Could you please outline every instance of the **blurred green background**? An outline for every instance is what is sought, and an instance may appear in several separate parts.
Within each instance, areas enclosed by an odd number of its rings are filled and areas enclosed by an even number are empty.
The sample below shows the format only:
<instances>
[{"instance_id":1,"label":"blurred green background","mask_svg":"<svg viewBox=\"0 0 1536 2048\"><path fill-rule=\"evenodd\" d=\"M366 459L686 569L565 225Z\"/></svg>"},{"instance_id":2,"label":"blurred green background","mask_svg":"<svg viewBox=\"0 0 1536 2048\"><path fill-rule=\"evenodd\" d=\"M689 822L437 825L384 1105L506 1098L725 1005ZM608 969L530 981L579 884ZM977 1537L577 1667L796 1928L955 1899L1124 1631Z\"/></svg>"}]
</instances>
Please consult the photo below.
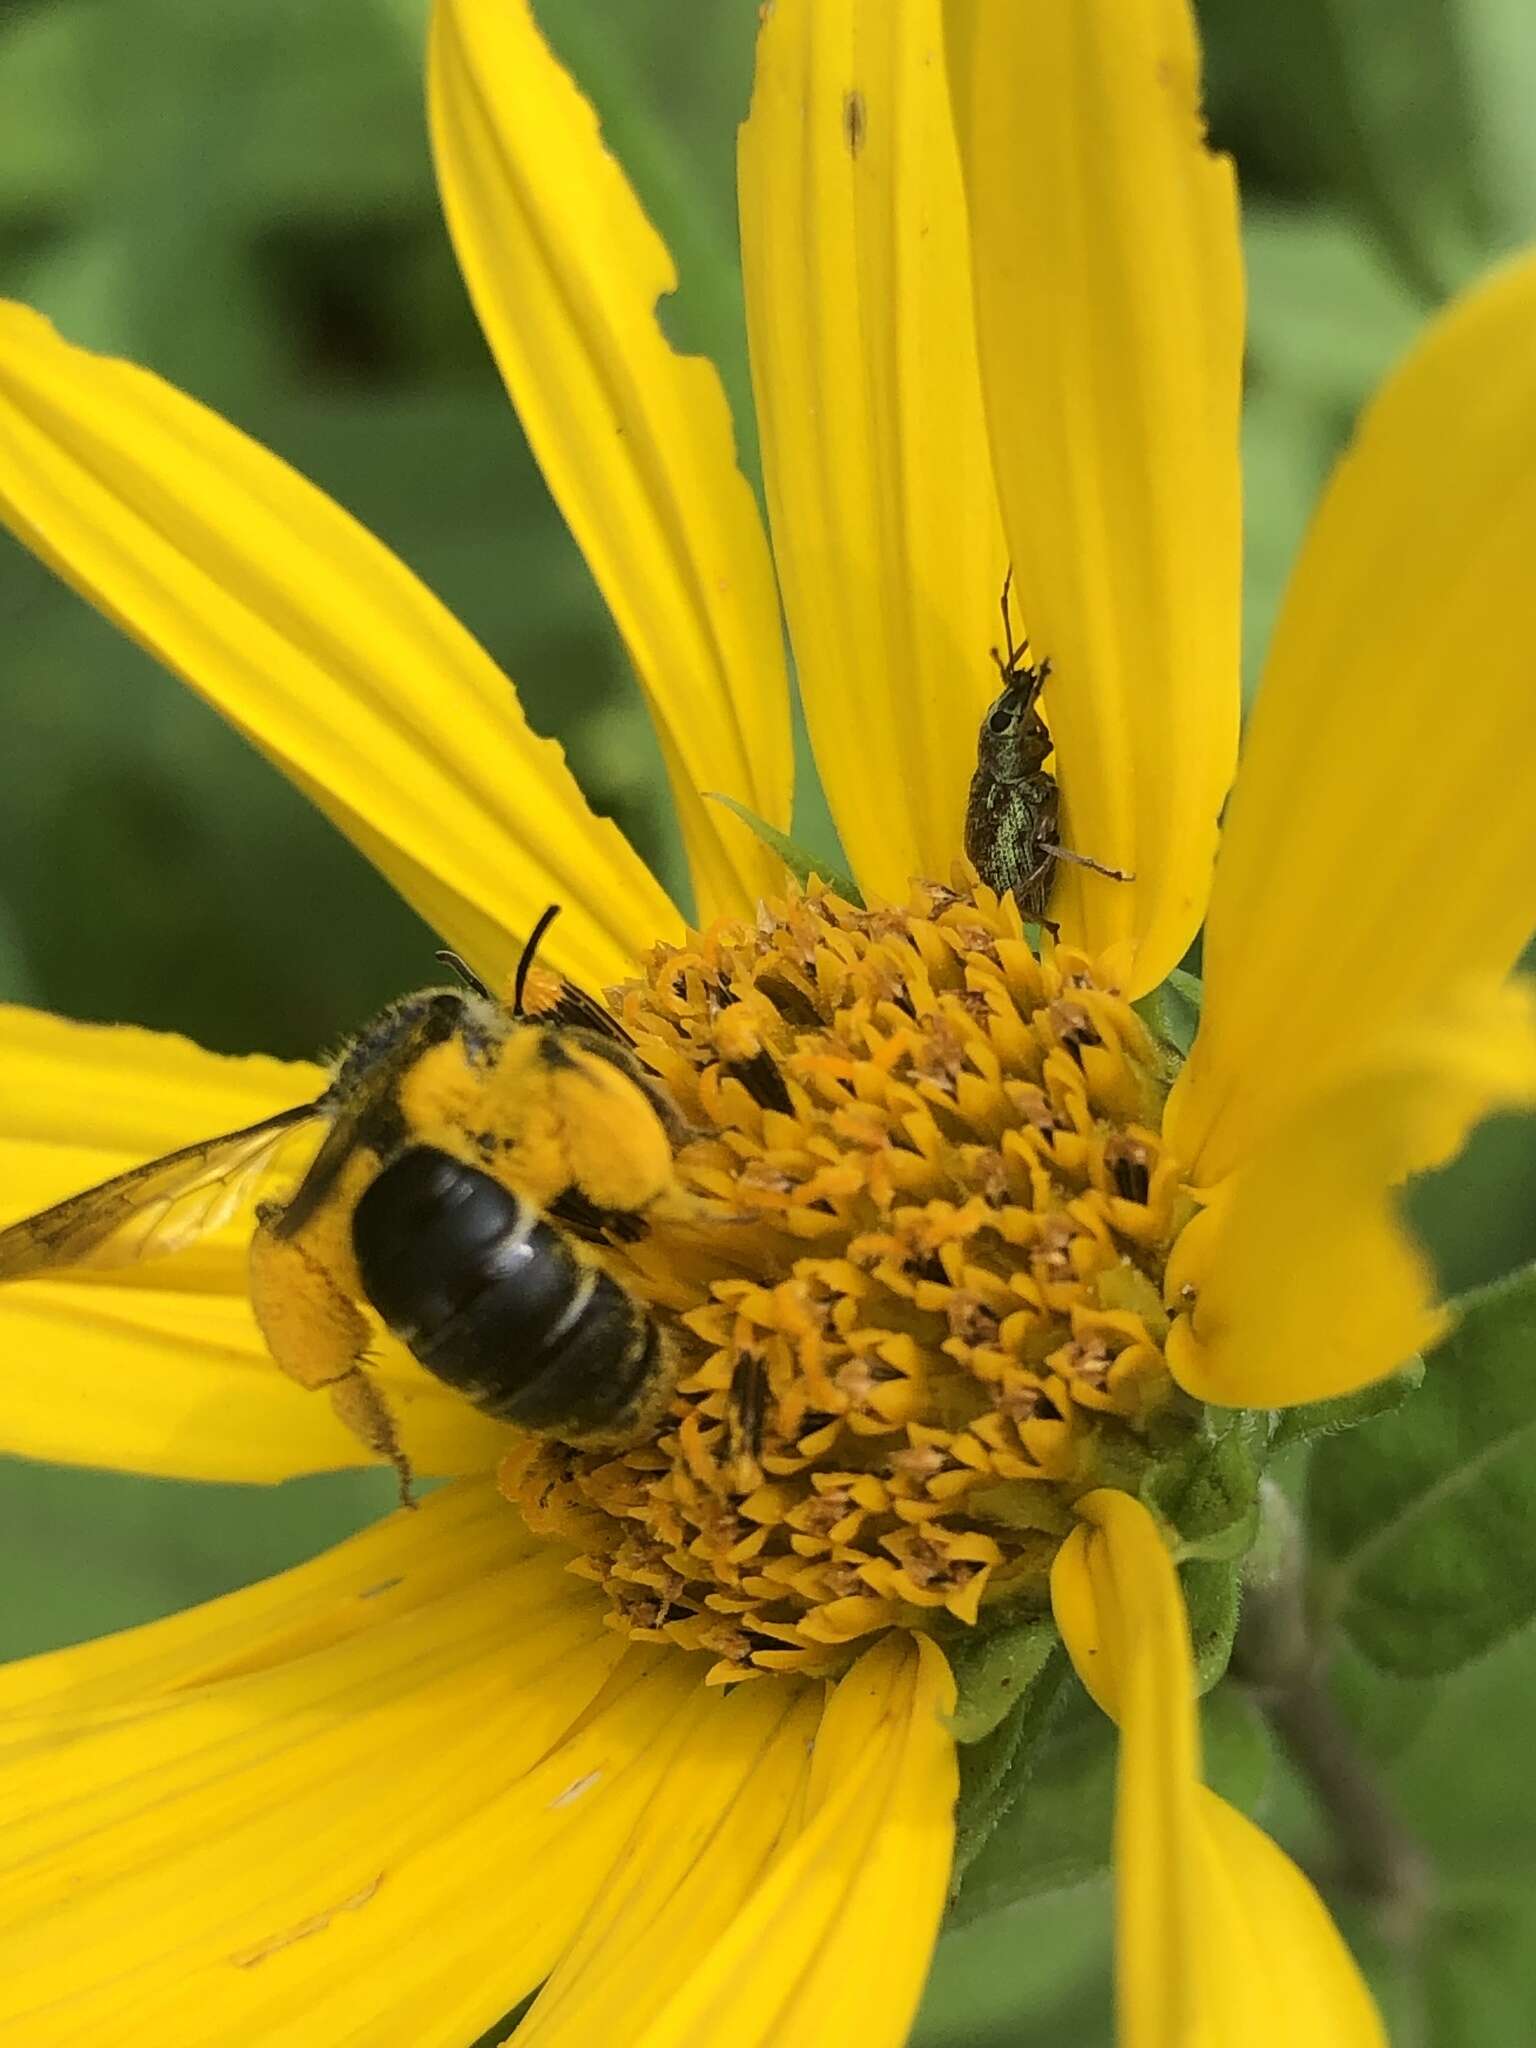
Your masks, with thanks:
<instances>
[{"instance_id":1,"label":"blurred green background","mask_svg":"<svg viewBox=\"0 0 1536 2048\"><path fill-rule=\"evenodd\" d=\"M525 448L470 316L436 209L421 111L422 0L10 0L0 12L0 290L45 308L73 338L147 362L269 442L371 524L459 612L517 681L535 726L561 739L597 808L611 812L675 888L682 882L655 749L613 632ZM84 1017L180 1029L219 1049L309 1053L427 974L433 941L355 854L222 724L1 539L0 620L6 739L0 750L0 995ZM1250 688L1308 508L1365 395L1441 298L1536 228L1536 9L1509 0L1206 0L1209 117L1242 172L1250 284L1245 660ZM178 1487L8 1465L0 1493L0 1655L24 1653L171 1610L302 1557L390 1502L390 1484L370 1475L254 1491ZM1473 1916L1477 1969L1382 1965L1400 2043L1528 2038L1507 2014L1536 2009L1525 1893L1536 1865L1536 1793L1519 1762L1536 1651L1521 1639L1435 1693L1363 1680L1357 1705L1444 1869L1448 1912ZM733 212L733 130L746 105L755 10L750 0L546 0L540 12L679 257L685 284L666 312L670 332L720 361L751 462ZM943 1944L919 2034L926 2045L1107 2041L1107 1888L1095 1881L977 1919ZM1455 1180L1423 1197L1447 1279L1465 1287L1536 1253L1536 1148L1530 1123L1510 1118L1484 1131ZM1277 1770L1266 1797L1296 1843L1314 1832L1304 1801ZM1509 1766L1480 1790L1478 1753Z\"/></svg>"}]
</instances>

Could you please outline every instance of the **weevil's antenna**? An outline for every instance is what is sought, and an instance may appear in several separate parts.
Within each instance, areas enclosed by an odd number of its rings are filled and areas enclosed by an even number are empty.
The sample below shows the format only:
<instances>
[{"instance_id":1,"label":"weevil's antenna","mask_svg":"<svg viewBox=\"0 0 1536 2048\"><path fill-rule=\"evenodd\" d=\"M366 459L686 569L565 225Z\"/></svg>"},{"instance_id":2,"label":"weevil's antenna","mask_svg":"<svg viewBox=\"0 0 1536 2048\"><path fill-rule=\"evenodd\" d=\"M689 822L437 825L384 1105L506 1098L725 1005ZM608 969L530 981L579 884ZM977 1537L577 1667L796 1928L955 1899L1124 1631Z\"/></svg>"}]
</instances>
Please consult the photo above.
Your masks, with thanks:
<instances>
[{"instance_id":1,"label":"weevil's antenna","mask_svg":"<svg viewBox=\"0 0 1536 2048\"><path fill-rule=\"evenodd\" d=\"M493 1000L490 990L461 956L452 950L444 949L436 951L434 957L440 962L448 966L471 991L488 1000Z\"/></svg>"},{"instance_id":2,"label":"weevil's antenna","mask_svg":"<svg viewBox=\"0 0 1536 2048\"><path fill-rule=\"evenodd\" d=\"M1029 677L1029 668L1019 668L1020 659L1027 649L1027 640L1023 643L1016 643L1011 622L1010 597L1013 580L1013 569L1011 563L1006 571L1001 593L1000 606L1004 632L1005 655L995 647L989 650L1006 687Z\"/></svg>"},{"instance_id":3,"label":"weevil's antenna","mask_svg":"<svg viewBox=\"0 0 1536 2048\"><path fill-rule=\"evenodd\" d=\"M524 996L527 977L533 965L539 947L546 932L560 912L560 904L551 904L540 916L522 951L516 971L513 991L512 1012L515 1017L524 1015Z\"/></svg>"}]
</instances>

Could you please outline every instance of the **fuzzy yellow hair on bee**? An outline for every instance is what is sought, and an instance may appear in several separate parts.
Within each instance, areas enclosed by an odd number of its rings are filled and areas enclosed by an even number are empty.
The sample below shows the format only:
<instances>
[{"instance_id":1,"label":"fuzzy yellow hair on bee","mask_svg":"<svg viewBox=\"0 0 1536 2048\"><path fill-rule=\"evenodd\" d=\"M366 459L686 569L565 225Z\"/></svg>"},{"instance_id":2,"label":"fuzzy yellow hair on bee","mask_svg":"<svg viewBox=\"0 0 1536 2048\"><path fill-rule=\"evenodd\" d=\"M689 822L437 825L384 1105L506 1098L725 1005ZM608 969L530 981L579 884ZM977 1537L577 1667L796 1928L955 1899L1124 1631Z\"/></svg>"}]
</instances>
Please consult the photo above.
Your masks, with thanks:
<instances>
[{"instance_id":1,"label":"fuzzy yellow hair on bee","mask_svg":"<svg viewBox=\"0 0 1536 2048\"><path fill-rule=\"evenodd\" d=\"M388 1408L366 1368L380 1322L427 1368L493 1418L576 1442L623 1442L641 1433L670 1391L676 1367L662 1325L605 1263L605 1244L640 1237L660 1215L694 1215L702 1206L678 1186L673 1161L682 1118L616 1022L593 998L563 982L537 1017L523 1007L528 971L549 912L524 949L509 1005L455 961L469 986L425 990L392 1004L352 1039L319 1099L132 1170L0 1233L0 1281L83 1264L126 1264L180 1250L245 1204L256 1210L250 1269L252 1307L274 1361L302 1387L326 1390L346 1427L396 1467L406 1499L412 1477ZM326 1126L322 1141L292 1191L255 1199L291 1132L310 1121Z\"/></svg>"}]
</instances>

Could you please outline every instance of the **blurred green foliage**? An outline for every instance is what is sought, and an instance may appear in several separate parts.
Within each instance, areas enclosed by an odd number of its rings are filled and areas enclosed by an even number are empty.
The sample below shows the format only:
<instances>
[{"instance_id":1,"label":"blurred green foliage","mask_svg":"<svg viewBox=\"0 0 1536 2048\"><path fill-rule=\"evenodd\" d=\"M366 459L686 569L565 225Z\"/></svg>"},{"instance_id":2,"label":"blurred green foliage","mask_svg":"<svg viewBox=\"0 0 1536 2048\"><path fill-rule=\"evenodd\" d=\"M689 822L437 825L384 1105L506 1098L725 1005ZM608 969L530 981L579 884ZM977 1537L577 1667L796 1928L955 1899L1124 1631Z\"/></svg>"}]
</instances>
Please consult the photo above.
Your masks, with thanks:
<instances>
[{"instance_id":1,"label":"blurred green foliage","mask_svg":"<svg viewBox=\"0 0 1536 2048\"><path fill-rule=\"evenodd\" d=\"M45 308L72 337L146 361L268 441L373 526L456 608L517 681L535 725L561 738L585 787L678 889L683 885L656 752L617 641L523 443L469 313L436 208L420 104L423 0L12 0L0 15L0 289ZM8 543L0 542L0 615L7 739L0 753L0 994L78 1015L186 1030L216 1048L309 1053L426 972L433 941L362 862L230 732ZM1251 689L1307 512L1365 396L1442 296L1536 229L1536 11L1516 0L1205 0L1211 127L1242 171L1250 284L1245 668ZM1536 1646L1525 1633L1435 1693L1348 1666L1350 1709L1384 1756L1409 1817L1434 1843L1446 1881L1426 1948L1374 1951L1400 2041L1523 2039L1534 2006L1536 1793L1522 1764ZM0 1491L0 1654L20 1654L170 1610L308 1554L388 1503L389 1483L368 1474L260 1491L194 1488L12 1466ZM663 311L674 337L719 359L752 464L733 215L733 130L747 103L753 0L544 0L541 13L678 255L684 287ZM917 2037L928 2048L1108 2040L1108 1886L1080 1856L1078 1886L974 1919L943 1943ZM1417 1198L1453 1285L1485 1282L1536 1251L1536 1150L1530 1122L1508 1117L1481 1134L1466 1165ZM1286 1838L1307 1843L1315 1826L1295 1782L1277 1768L1269 1798ZM811 797L800 836L826 831Z\"/></svg>"}]
</instances>

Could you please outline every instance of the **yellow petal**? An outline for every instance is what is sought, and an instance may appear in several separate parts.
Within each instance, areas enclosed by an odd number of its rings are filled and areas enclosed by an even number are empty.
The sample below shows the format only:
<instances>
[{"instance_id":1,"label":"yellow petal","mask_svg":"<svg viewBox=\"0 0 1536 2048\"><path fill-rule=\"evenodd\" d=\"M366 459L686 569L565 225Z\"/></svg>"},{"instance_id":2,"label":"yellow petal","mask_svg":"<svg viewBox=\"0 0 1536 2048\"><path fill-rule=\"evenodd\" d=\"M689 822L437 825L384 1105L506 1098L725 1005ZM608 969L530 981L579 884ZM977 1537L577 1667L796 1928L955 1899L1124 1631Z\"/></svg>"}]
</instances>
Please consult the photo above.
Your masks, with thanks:
<instances>
[{"instance_id":1,"label":"yellow petal","mask_svg":"<svg viewBox=\"0 0 1536 2048\"><path fill-rule=\"evenodd\" d=\"M1153 987L1179 959L1204 914L1220 808L1234 770L1238 712L1240 515L1238 429L1243 294L1231 163L1205 150L1199 111L1199 49L1188 0L955 0L949 11L951 77L971 224L982 380L1005 527L1033 646L1056 670L1046 698L1063 798L1065 845L1136 875L1129 885L1065 870L1054 912L1067 936L1096 950L1130 937L1138 946L1131 994Z\"/></svg>"},{"instance_id":2,"label":"yellow petal","mask_svg":"<svg viewBox=\"0 0 1536 2048\"><path fill-rule=\"evenodd\" d=\"M494 1486L481 1479L455 1483L430 1494L417 1510L392 1514L299 1567L152 1623L0 1667L0 1715L72 1715L83 1719L157 1697L169 1697L235 1673L266 1668L389 1623L482 1574L508 1570L520 1562L555 1571L565 1554L531 1535ZM567 1578L572 1600L587 1597Z\"/></svg>"},{"instance_id":3,"label":"yellow petal","mask_svg":"<svg viewBox=\"0 0 1536 2048\"><path fill-rule=\"evenodd\" d=\"M739 1687L720 1699L706 1741L679 1758L604 1879L591 1911L517 2035L518 2048L578 2048L605 2039L639 2042L691 1970L747 1904L771 1871L783 1837L793 1837L804 1797L821 1708L821 1687L777 1682Z\"/></svg>"},{"instance_id":4,"label":"yellow petal","mask_svg":"<svg viewBox=\"0 0 1536 2048\"><path fill-rule=\"evenodd\" d=\"M276 1369L258 1333L246 1296L247 1213L184 1252L134 1269L0 1285L0 1449L37 1458L185 1478L262 1481L358 1465L367 1455L335 1419L325 1398L301 1390ZM126 1027L88 1026L0 1005L0 1225L150 1159L313 1098L325 1083L321 1070L303 1063L217 1057L179 1038ZM506 1434L432 1379L392 1343L383 1347L379 1377L409 1454L422 1476L488 1469Z\"/></svg>"},{"instance_id":5,"label":"yellow petal","mask_svg":"<svg viewBox=\"0 0 1536 2048\"><path fill-rule=\"evenodd\" d=\"M1402 1217L1402 1184L1410 1173L1441 1164L1457 1151L1472 1124L1495 1108L1536 1103L1536 985L1515 983L1436 1001L1433 1011L1383 1044L1362 1018L1361 1066L1295 1106L1287 1124L1262 1142L1247 1165L1223 1184L1177 1242L1167 1277L1171 1301L1192 1289L1194 1308L1176 1320L1168 1342L1168 1360L1180 1384L1203 1400L1263 1408L1332 1397L1382 1378L1434 1341L1444 1326L1433 1269Z\"/></svg>"},{"instance_id":6,"label":"yellow petal","mask_svg":"<svg viewBox=\"0 0 1536 2048\"><path fill-rule=\"evenodd\" d=\"M769 510L802 694L822 782L854 873L865 888L900 898L912 873L945 877L958 852L980 716L999 686L987 649L1000 640L999 598L1006 561L985 435L970 307L970 257L943 63L938 0L782 0L763 14L751 115L741 134L739 173L744 279Z\"/></svg>"},{"instance_id":7,"label":"yellow petal","mask_svg":"<svg viewBox=\"0 0 1536 2048\"><path fill-rule=\"evenodd\" d=\"M1536 922L1536 809L1520 791L1536 742L1531 653L1536 633L1536 258L1523 259L1472 291L1437 320L1370 409L1324 498L1283 605L1227 824L1205 942L1206 1002L1199 1039L1170 1106L1172 1143L1208 1185L1240 1165L1301 1098L1360 1061L1362 1031L1387 1037L1433 1005L1442 986L1460 976L1508 972Z\"/></svg>"},{"instance_id":8,"label":"yellow petal","mask_svg":"<svg viewBox=\"0 0 1536 2048\"><path fill-rule=\"evenodd\" d=\"M521 939L550 899L572 911L551 934L550 960L594 985L617 978L657 935L676 930L676 913L615 827L589 812L557 746L536 737L524 722L511 685L477 644L397 558L329 498L252 440L145 371L69 346L34 312L0 305L0 518L50 566L216 707L310 796L439 932L495 981L513 965Z\"/></svg>"},{"instance_id":9,"label":"yellow petal","mask_svg":"<svg viewBox=\"0 0 1536 2048\"><path fill-rule=\"evenodd\" d=\"M788 825L792 770L787 684L772 567L755 500L736 463L729 409L714 365L675 354L660 330L655 305L678 285L673 262L616 162L603 147L592 110L547 48L523 0L439 0L433 26L429 99L442 203L471 296L534 453L624 637L660 737L703 918L749 908L783 873L749 829L699 792L720 789L780 828Z\"/></svg>"},{"instance_id":10,"label":"yellow petal","mask_svg":"<svg viewBox=\"0 0 1536 2048\"><path fill-rule=\"evenodd\" d=\"M417 1509L401 1509L302 1565L160 1620L0 1667L0 1714L98 1716L148 1699L168 1698L233 1674L282 1664L409 1613L479 1576L537 1562L543 1571L563 1570L564 1551L531 1535L491 1482L471 1478L429 1494ZM584 1597L567 1578L572 1598Z\"/></svg>"},{"instance_id":11,"label":"yellow petal","mask_svg":"<svg viewBox=\"0 0 1536 2048\"><path fill-rule=\"evenodd\" d=\"M1215 1903L1207 1926L1221 1952L1223 2000L1218 2013L1242 2013L1240 2039L1259 2048L1293 2048L1293 2043L1328 2043L1330 2048L1387 2048L1384 2025L1358 1969L1311 1882L1262 1830L1208 1789L1202 1787L1199 1802L1208 1897ZM1210 2038L1212 2048L1228 2048L1231 2022L1222 2021Z\"/></svg>"},{"instance_id":12,"label":"yellow petal","mask_svg":"<svg viewBox=\"0 0 1536 2048\"><path fill-rule=\"evenodd\" d=\"M690 1941L686 1922L670 1901L663 1907L649 1967L664 1980L654 1987L616 1973L590 2005L557 2007L547 2034L535 2030L534 2041L574 2048L596 2039L622 2039L636 2048L698 2048L728 2040L737 2048L858 2040L875 2048L899 2048L908 2035L938 1931L950 1870L957 1775L953 1742L946 1725L955 1695L947 1664L929 1640L892 1638L866 1654L837 1685L815 1737L802 1815L792 1818L770 1857L761 1859L762 1828L705 1852L724 1893L713 1906L701 1900L701 1937ZM773 1783L779 1812L789 1783L787 1759Z\"/></svg>"},{"instance_id":13,"label":"yellow petal","mask_svg":"<svg viewBox=\"0 0 1536 2048\"><path fill-rule=\"evenodd\" d=\"M1053 1568L1052 1601L1064 1640L1082 1681L1121 1727L1115 1842L1119 2038L1124 2048L1291 2048L1310 2040L1337 2048L1385 2048L1385 2034L1354 1963L1311 1885L1278 1848L1201 1784L1193 1667L1183 1603L1173 1565L1152 1516L1129 1494L1100 1490L1076 1504L1086 1519L1067 1539Z\"/></svg>"},{"instance_id":14,"label":"yellow petal","mask_svg":"<svg viewBox=\"0 0 1536 2048\"><path fill-rule=\"evenodd\" d=\"M0 1720L0 2027L31 2043L157 2039L192 2048L258 2038L461 2048L540 1979L569 1940L680 1745L701 1741L713 1701L681 1656L628 1652L602 1621L602 1602L569 1579L560 1552L530 1548L508 1506L486 1486L433 1499L292 1576L127 1638L149 1683L108 1703L49 1700Z\"/></svg>"}]
</instances>

